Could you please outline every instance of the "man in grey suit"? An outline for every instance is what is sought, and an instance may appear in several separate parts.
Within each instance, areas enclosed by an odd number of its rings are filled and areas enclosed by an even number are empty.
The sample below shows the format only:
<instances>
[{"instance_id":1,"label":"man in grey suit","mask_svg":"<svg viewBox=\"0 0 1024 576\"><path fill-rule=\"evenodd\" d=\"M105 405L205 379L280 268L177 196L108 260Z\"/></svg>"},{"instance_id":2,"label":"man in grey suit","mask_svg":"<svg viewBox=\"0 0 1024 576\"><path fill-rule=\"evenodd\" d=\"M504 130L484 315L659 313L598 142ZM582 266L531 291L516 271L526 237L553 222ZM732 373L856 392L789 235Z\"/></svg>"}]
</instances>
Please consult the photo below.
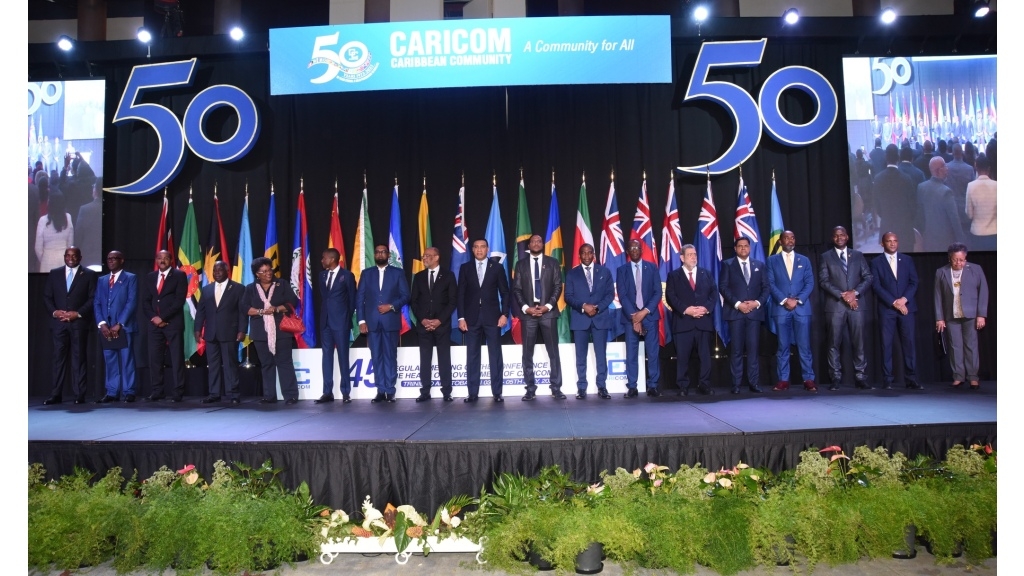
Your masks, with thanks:
<instances>
[{"instance_id":1,"label":"man in grey suit","mask_svg":"<svg viewBox=\"0 0 1024 576\"><path fill-rule=\"evenodd\" d=\"M821 255L818 274L819 283L824 294L827 331L828 361L831 379L829 390L838 390L842 379L841 349L844 335L844 328L848 328L850 340L854 355L855 384L858 389L873 389L866 381L866 359L863 340L864 312L858 299L870 286L873 278L866 260L861 252L847 248L848 234L844 226L835 226L832 237L834 247Z\"/></svg>"},{"instance_id":2,"label":"man in grey suit","mask_svg":"<svg viewBox=\"0 0 1024 576\"><path fill-rule=\"evenodd\" d=\"M543 337L549 358L550 374L549 380L551 394L556 399L566 399L561 390L561 376L557 326L559 316L558 301L562 291L562 281L559 261L543 254L544 242L540 235L535 234L530 237L528 245L528 257L517 261L512 289L515 298L521 305L521 309L516 311L522 323L523 347L522 362L526 395L521 399L528 402L536 397L536 384L533 357L533 353L539 331Z\"/></svg>"},{"instance_id":3,"label":"man in grey suit","mask_svg":"<svg viewBox=\"0 0 1024 576\"><path fill-rule=\"evenodd\" d=\"M964 241L964 234L953 191L943 182L947 175L947 165L941 157L933 157L930 163L931 178L917 187L918 221L917 227L922 236L923 252L940 252L952 243Z\"/></svg>"},{"instance_id":4,"label":"man in grey suit","mask_svg":"<svg viewBox=\"0 0 1024 576\"><path fill-rule=\"evenodd\" d=\"M953 243L948 247L949 265L939 268L936 272L934 286L934 305L937 331L941 334L949 359L954 380L952 386L959 389L965 380L969 380L971 391L979 388L979 364L977 332L985 327L988 303L988 287L985 275L979 266L967 263L967 247L961 243Z\"/></svg>"}]
</instances>

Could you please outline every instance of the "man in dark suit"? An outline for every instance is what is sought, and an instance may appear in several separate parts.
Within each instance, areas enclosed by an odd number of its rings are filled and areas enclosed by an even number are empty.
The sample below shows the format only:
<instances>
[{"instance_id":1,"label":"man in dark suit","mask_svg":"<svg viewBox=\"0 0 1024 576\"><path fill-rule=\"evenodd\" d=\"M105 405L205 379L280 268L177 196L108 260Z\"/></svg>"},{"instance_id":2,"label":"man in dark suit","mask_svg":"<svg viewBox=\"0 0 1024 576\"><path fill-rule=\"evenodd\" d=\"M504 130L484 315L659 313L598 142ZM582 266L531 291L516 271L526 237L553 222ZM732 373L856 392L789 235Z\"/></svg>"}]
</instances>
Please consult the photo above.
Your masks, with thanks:
<instances>
[{"instance_id":1,"label":"man in dark suit","mask_svg":"<svg viewBox=\"0 0 1024 576\"><path fill-rule=\"evenodd\" d=\"M188 283L186 273L171 267L171 257L169 251L163 250L156 255L157 270L150 272L142 283L140 298L144 316L148 319L148 354L152 391L146 401L157 401L167 396L164 384L163 360L165 352L169 354L173 379L169 397L171 402L181 402L185 385L184 362L184 324L183 313Z\"/></svg>"},{"instance_id":2,"label":"man in dark suit","mask_svg":"<svg viewBox=\"0 0 1024 576\"><path fill-rule=\"evenodd\" d=\"M439 265L439 250L434 247L429 247L422 253L422 259L425 269L417 273L413 278L410 305L412 313L417 319L416 329L419 339L421 392L415 401L420 402L432 399L430 392L433 382L433 354L436 346L437 352L437 363L442 395L445 402L452 402L451 317L457 307L458 291L454 273L442 270Z\"/></svg>"},{"instance_id":3,"label":"man in dark suit","mask_svg":"<svg viewBox=\"0 0 1024 576\"><path fill-rule=\"evenodd\" d=\"M916 380L916 351L915 338L916 292L918 285L918 276L912 258L902 253L898 253L899 239L894 233L888 232L881 237L884 254L871 261L872 287L879 303L879 322L881 327L883 389L891 389L894 379L892 367L893 345L893 336L898 332L903 355L904 376L906 388L918 390L923 388Z\"/></svg>"},{"instance_id":4,"label":"man in dark suit","mask_svg":"<svg viewBox=\"0 0 1024 576\"><path fill-rule=\"evenodd\" d=\"M947 249L950 264L936 270L934 286L934 306L937 330L943 337L954 379L952 386L958 389L966 379L970 383L970 389L976 390L980 387L979 376L979 362L977 332L985 327L989 295L986 277L980 266L967 263L967 247L961 243L953 243Z\"/></svg>"},{"instance_id":5,"label":"man in dark suit","mask_svg":"<svg viewBox=\"0 0 1024 576\"><path fill-rule=\"evenodd\" d=\"M65 265L51 270L44 286L43 297L44 303L51 318L50 327L53 338L53 390L50 397L43 402L47 405L61 403L70 358L71 382L76 404L84 404L87 390L87 338L92 326L91 322L96 283L96 273L81 265L81 250L73 245L64 251Z\"/></svg>"},{"instance_id":6,"label":"man in dark suit","mask_svg":"<svg viewBox=\"0 0 1024 576\"><path fill-rule=\"evenodd\" d=\"M739 394L743 381L744 354L747 360L748 387L751 392L760 393L759 380L759 342L761 325L765 318L765 308L769 295L768 275L764 263L750 258L750 240L745 237L739 237L734 242L735 257L722 263L719 291L724 300L722 308L724 320L728 323L731 342L730 360L732 379L732 394Z\"/></svg>"},{"instance_id":7,"label":"man in dark suit","mask_svg":"<svg viewBox=\"0 0 1024 576\"><path fill-rule=\"evenodd\" d=\"M881 145L882 139L876 137L874 143L874 147L868 154L871 165L871 172L873 177L877 176L886 166L886 157L885 152Z\"/></svg>"},{"instance_id":8,"label":"man in dark suit","mask_svg":"<svg viewBox=\"0 0 1024 576\"><path fill-rule=\"evenodd\" d=\"M322 254L321 263L324 269L320 274L319 283L321 290L321 305L319 321L319 329L321 340L323 389L321 397L313 401L318 404L334 401L334 358L336 353L338 361L340 380L340 389L344 403L350 403L350 370L349 355L352 325L351 321L356 303L356 282L353 274L340 265L340 251L335 248L327 248Z\"/></svg>"},{"instance_id":9,"label":"man in dark suit","mask_svg":"<svg viewBox=\"0 0 1024 576\"><path fill-rule=\"evenodd\" d=\"M577 399L585 399L587 394L587 357L589 342L593 340L596 364L598 396L603 399L612 398L606 389L607 371L606 349L608 333L616 319L615 312L609 308L614 299L615 289L611 272L605 267L595 263L595 252L592 245L584 244L579 248L580 265L570 270L566 275L565 302L570 311L570 327L575 345L577 377Z\"/></svg>"},{"instance_id":10,"label":"man in dark suit","mask_svg":"<svg viewBox=\"0 0 1024 576\"><path fill-rule=\"evenodd\" d=\"M102 191L102 184L98 178L93 185L92 192L92 201L80 207L75 222L75 241L82 251L83 263L87 266L100 263L102 259L101 249L102 229L101 231L102 205L101 197Z\"/></svg>"},{"instance_id":11,"label":"man in dark suit","mask_svg":"<svg viewBox=\"0 0 1024 576\"><path fill-rule=\"evenodd\" d=\"M488 347L491 391L495 402L503 402L503 356L500 341L500 331L508 323L509 301L509 287L504 266L488 258L488 242L479 238L472 243L473 260L462 265L459 271L457 309L460 330L466 333L466 367L468 395L463 402L477 402L481 376L481 346L485 341Z\"/></svg>"},{"instance_id":12,"label":"man in dark suit","mask_svg":"<svg viewBox=\"0 0 1024 576\"><path fill-rule=\"evenodd\" d=\"M854 356L855 384L858 389L874 389L866 380L867 365L863 339L864 313L859 298L871 286L872 276L867 262L862 253L847 247L849 236L844 226L835 226L832 237L834 247L821 255L819 261L818 280L824 294L826 320L828 359L831 381L830 390L838 390L842 379L841 349L844 336L844 330L848 330L850 341Z\"/></svg>"},{"instance_id":13,"label":"man in dark suit","mask_svg":"<svg viewBox=\"0 0 1024 576\"><path fill-rule=\"evenodd\" d=\"M680 256L683 265L669 274L666 284L665 293L669 305L672 309L672 336L677 354L677 385L682 395L689 394L689 360L694 347L696 347L700 364L699 380L697 392L704 395L715 394L710 385L711 366L710 347L710 337L714 330L712 313L719 290L710 271L697 267L698 254L693 244L682 245Z\"/></svg>"},{"instance_id":14,"label":"man in dark suit","mask_svg":"<svg viewBox=\"0 0 1024 576\"><path fill-rule=\"evenodd\" d=\"M376 266L362 272L356 294L356 311L360 333L368 335L368 343L375 369L375 383L379 393L370 402L395 402L397 374L397 355L398 339L402 324L401 316L403 307L409 303L409 288L403 269L388 264L390 255L388 246L380 244L375 247L374 258Z\"/></svg>"},{"instance_id":15,"label":"man in dark suit","mask_svg":"<svg viewBox=\"0 0 1024 576\"><path fill-rule=\"evenodd\" d=\"M626 339L627 365L627 391L624 398L633 398L638 396L639 354L639 342L643 338L647 362L647 395L654 397L660 396L658 385L660 374L659 356L658 323L660 319L659 304L662 299L662 290L659 273L655 265L642 259L642 245L638 239L631 239L627 244L627 254L630 261L619 267L616 273L616 285L623 314L627 320Z\"/></svg>"},{"instance_id":16,"label":"man in dark suit","mask_svg":"<svg viewBox=\"0 0 1024 576\"><path fill-rule=\"evenodd\" d=\"M526 395L521 399L528 402L536 397L536 387L533 354L539 331L542 336L549 359L550 373L549 383L552 396L556 399L566 399L561 390L561 376L557 326L559 316L558 301L563 289L559 261L543 254L544 243L541 235L533 234L528 241L529 254L517 262L512 290L514 296L521 305L521 309L516 311L521 320L523 345L522 362Z\"/></svg>"},{"instance_id":17,"label":"man in dark suit","mask_svg":"<svg viewBox=\"0 0 1024 576\"><path fill-rule=\"evenodd\" d=\"M921 171L924 176L925 180L931 178L931 175L929 165L931 158L935 157L934 149L934 145L930 140L926 140L924 143L923 153L913 161L913 165Z\"/></svg>"},{"instance_id":18,"label":"man in dark suit","mask_svg":"<svg viewBox=\"0 0 1024 576\"><path fill-rule=\"evenodd\" d=\"M767 266L771 298L771 316L777 328L778 340L777 362L778 382L771 390L782 391L789 389L790 366L789 361L791 345L795 343L798 349L805 390L809 392L818 392L814 381L813 360L810 337L812 310L809 299L814 288L814 274L808 258L795 252L795 234L787 230L779 237L783 252L769 256Z\"/></svg>"},{"instance_id":19,"label":"man in dark suit","mask_svg":"<svg viewBox=\"0 0 1024 576\"><path fill-rule=\"evenodd\" d=\"M925 177L924 173L920 170L912 163L913 159L913 152L911 148L907 147L901 147L899 153L900 161L896 168L901 172L911 178L915 187L924 181Z\"/></svg>"},{"instance_id":20,"label":"man in dark suit","mask_svg":"<svg viewBox=\"0 0 1024 576\"><path fill-rule=\"evenodd\" d=\"M900 171L898 167L899 161L899 151L895 145L890 144L885 150L885 157L886 167L875 175L873 185L873 195L881 218L880 229L892 231L902 238L914 238L914 220L917 209L916 196L916 189L911 178Z\"/></svg>"},{"instance_id":21,"label":"man in dark suit","mask_svg":"<svg viewBox=\"0 0 1024 576\"><path fill-rule=\"evenodd\" d=\"M218 260L213 267L214 282L202 288L194 324L194 335L197 342L204 339L209 371L209 395L200 402L205 404L219 402L225 390L234 405L240 403L238 384L238 342L243 341L248 324L247 309L242 306L244 286L228 278L228 264Z\"/></svg>"},{"instance_id":22,"label":"man in dark suit","mask_svg":"<svg viewBox=\"0 0 1024 576\"><path fill-rule=\"evenodd\" d=\"M115 349L104 347L105 379L105 395L96 403L107 403L115 401L123 394L123 402L134 402L136 398L136 376L133 347L135 335L137 331L136 312L138 293L136 275L123 270L124 258L120 251L114 250L107 254L106 261L109 274L103 276L98 279L94 302L94 314L101 337L109 343L120 338L126 339L124 347Z\"/></svg>"}]
</instances>

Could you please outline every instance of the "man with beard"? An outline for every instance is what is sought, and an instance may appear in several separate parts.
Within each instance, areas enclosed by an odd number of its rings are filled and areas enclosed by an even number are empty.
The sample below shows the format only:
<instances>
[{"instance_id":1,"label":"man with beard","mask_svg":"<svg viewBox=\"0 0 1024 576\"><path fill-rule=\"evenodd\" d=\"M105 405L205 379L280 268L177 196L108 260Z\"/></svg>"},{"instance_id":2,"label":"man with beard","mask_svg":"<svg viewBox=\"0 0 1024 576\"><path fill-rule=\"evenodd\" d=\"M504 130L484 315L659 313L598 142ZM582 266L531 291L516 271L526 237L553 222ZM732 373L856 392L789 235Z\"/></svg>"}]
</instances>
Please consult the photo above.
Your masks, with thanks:
<instances>
[{"instance_id":1,"label":"man with beard","mask_svg":"<svg viewBox=\"0 0 1024 576\"><path fill-rule=\"evenodd\" d=\"M543 337L545 346L549 358L551 395L556 399L566 399L561 390L561 375L558 345L558 301L562 291L560 266L557 260L543 254L544 243L540 235L535 234L530 237L528 244L529 255L516 263L515 278L512 288L514 296L521 305L521 310L517 311L521 319L523 347L522 360L526 395L521 399L528 402L536 397L536 383L533 358L533 353L539 331Z\"/></svg>"},{"instance_id":2,"label":"man with beard","mask_svg":"<svg viewBox=\"0 0 1024 576\"><path fill-rule=\"evenodd\" d=\"M371 356L375 369L375 382L378 392L371 403L395 402L397 371L397 351L402 309L410 301L409 287L403 270L389 265L390 252L387 245L379 244L374 249L375 267L362 271L356 297L356 310L360 333L367 335Z\"/></svg>"}]
</instances>

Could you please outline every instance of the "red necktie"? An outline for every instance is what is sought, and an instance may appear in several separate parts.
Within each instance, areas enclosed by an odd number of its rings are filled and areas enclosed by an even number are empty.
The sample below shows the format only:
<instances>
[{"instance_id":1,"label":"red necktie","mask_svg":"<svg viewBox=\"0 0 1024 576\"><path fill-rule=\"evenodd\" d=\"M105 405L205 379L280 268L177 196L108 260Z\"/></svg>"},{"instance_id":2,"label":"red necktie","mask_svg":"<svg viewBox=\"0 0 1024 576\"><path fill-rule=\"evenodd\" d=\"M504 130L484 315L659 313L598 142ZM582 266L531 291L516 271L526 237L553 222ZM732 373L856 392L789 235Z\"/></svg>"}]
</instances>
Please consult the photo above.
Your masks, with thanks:
<instances>
[{"instance_id":1,"label":"red necktie","mask_svg":"<svg viewBox=\"0 0 1024 576\"><path fill-rule=\"evenodd\" d=\"M695 290L695 282L694 275L693 271L689 271L688 273L690 285L691 285L691 289Z\"/></svg>"},{"instance_id":2,"label":"red necktie","mask_svg":"<svg viewBox=\"0 0 1024 576\"><path fill-rule=\"evenodd\" d=\"M162 292L162 287L164 282L165 274L166 273L161 273L159 277L157 288L157 290L158 294Z\"/></svg>"},{"instance_id":3,"label":"red necktie","mask_svg":"<svg viewBox=\"0 0 1024 576\"><path fill-rule=\"evenodd\" d=\"M114 274L110 274L108 288L111 289L113 288L115 281L115 276Z\"/></svg>"}]
</instances>

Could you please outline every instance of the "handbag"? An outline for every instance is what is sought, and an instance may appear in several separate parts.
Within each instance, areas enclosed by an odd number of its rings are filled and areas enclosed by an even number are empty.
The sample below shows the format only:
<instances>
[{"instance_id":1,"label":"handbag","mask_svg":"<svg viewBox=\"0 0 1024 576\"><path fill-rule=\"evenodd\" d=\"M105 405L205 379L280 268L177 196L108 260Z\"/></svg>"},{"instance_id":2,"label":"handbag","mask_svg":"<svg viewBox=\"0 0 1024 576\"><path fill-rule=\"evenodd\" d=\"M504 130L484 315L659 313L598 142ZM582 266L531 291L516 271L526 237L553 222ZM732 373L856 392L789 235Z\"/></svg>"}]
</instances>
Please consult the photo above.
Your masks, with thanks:
<instances>
[{"instance_id":1,"label":"handbag","mask_svg":"<svg viewBox=\"0 0 1024 576\"><path fill-rule=\"evenodd\" d=\"M294 307L290 304L288 304L289 312L282 317L279 326L280 330L294 334L300 334L305 333L306 328L301 318L295 315Z\"/></svg>"}]
</instances>

